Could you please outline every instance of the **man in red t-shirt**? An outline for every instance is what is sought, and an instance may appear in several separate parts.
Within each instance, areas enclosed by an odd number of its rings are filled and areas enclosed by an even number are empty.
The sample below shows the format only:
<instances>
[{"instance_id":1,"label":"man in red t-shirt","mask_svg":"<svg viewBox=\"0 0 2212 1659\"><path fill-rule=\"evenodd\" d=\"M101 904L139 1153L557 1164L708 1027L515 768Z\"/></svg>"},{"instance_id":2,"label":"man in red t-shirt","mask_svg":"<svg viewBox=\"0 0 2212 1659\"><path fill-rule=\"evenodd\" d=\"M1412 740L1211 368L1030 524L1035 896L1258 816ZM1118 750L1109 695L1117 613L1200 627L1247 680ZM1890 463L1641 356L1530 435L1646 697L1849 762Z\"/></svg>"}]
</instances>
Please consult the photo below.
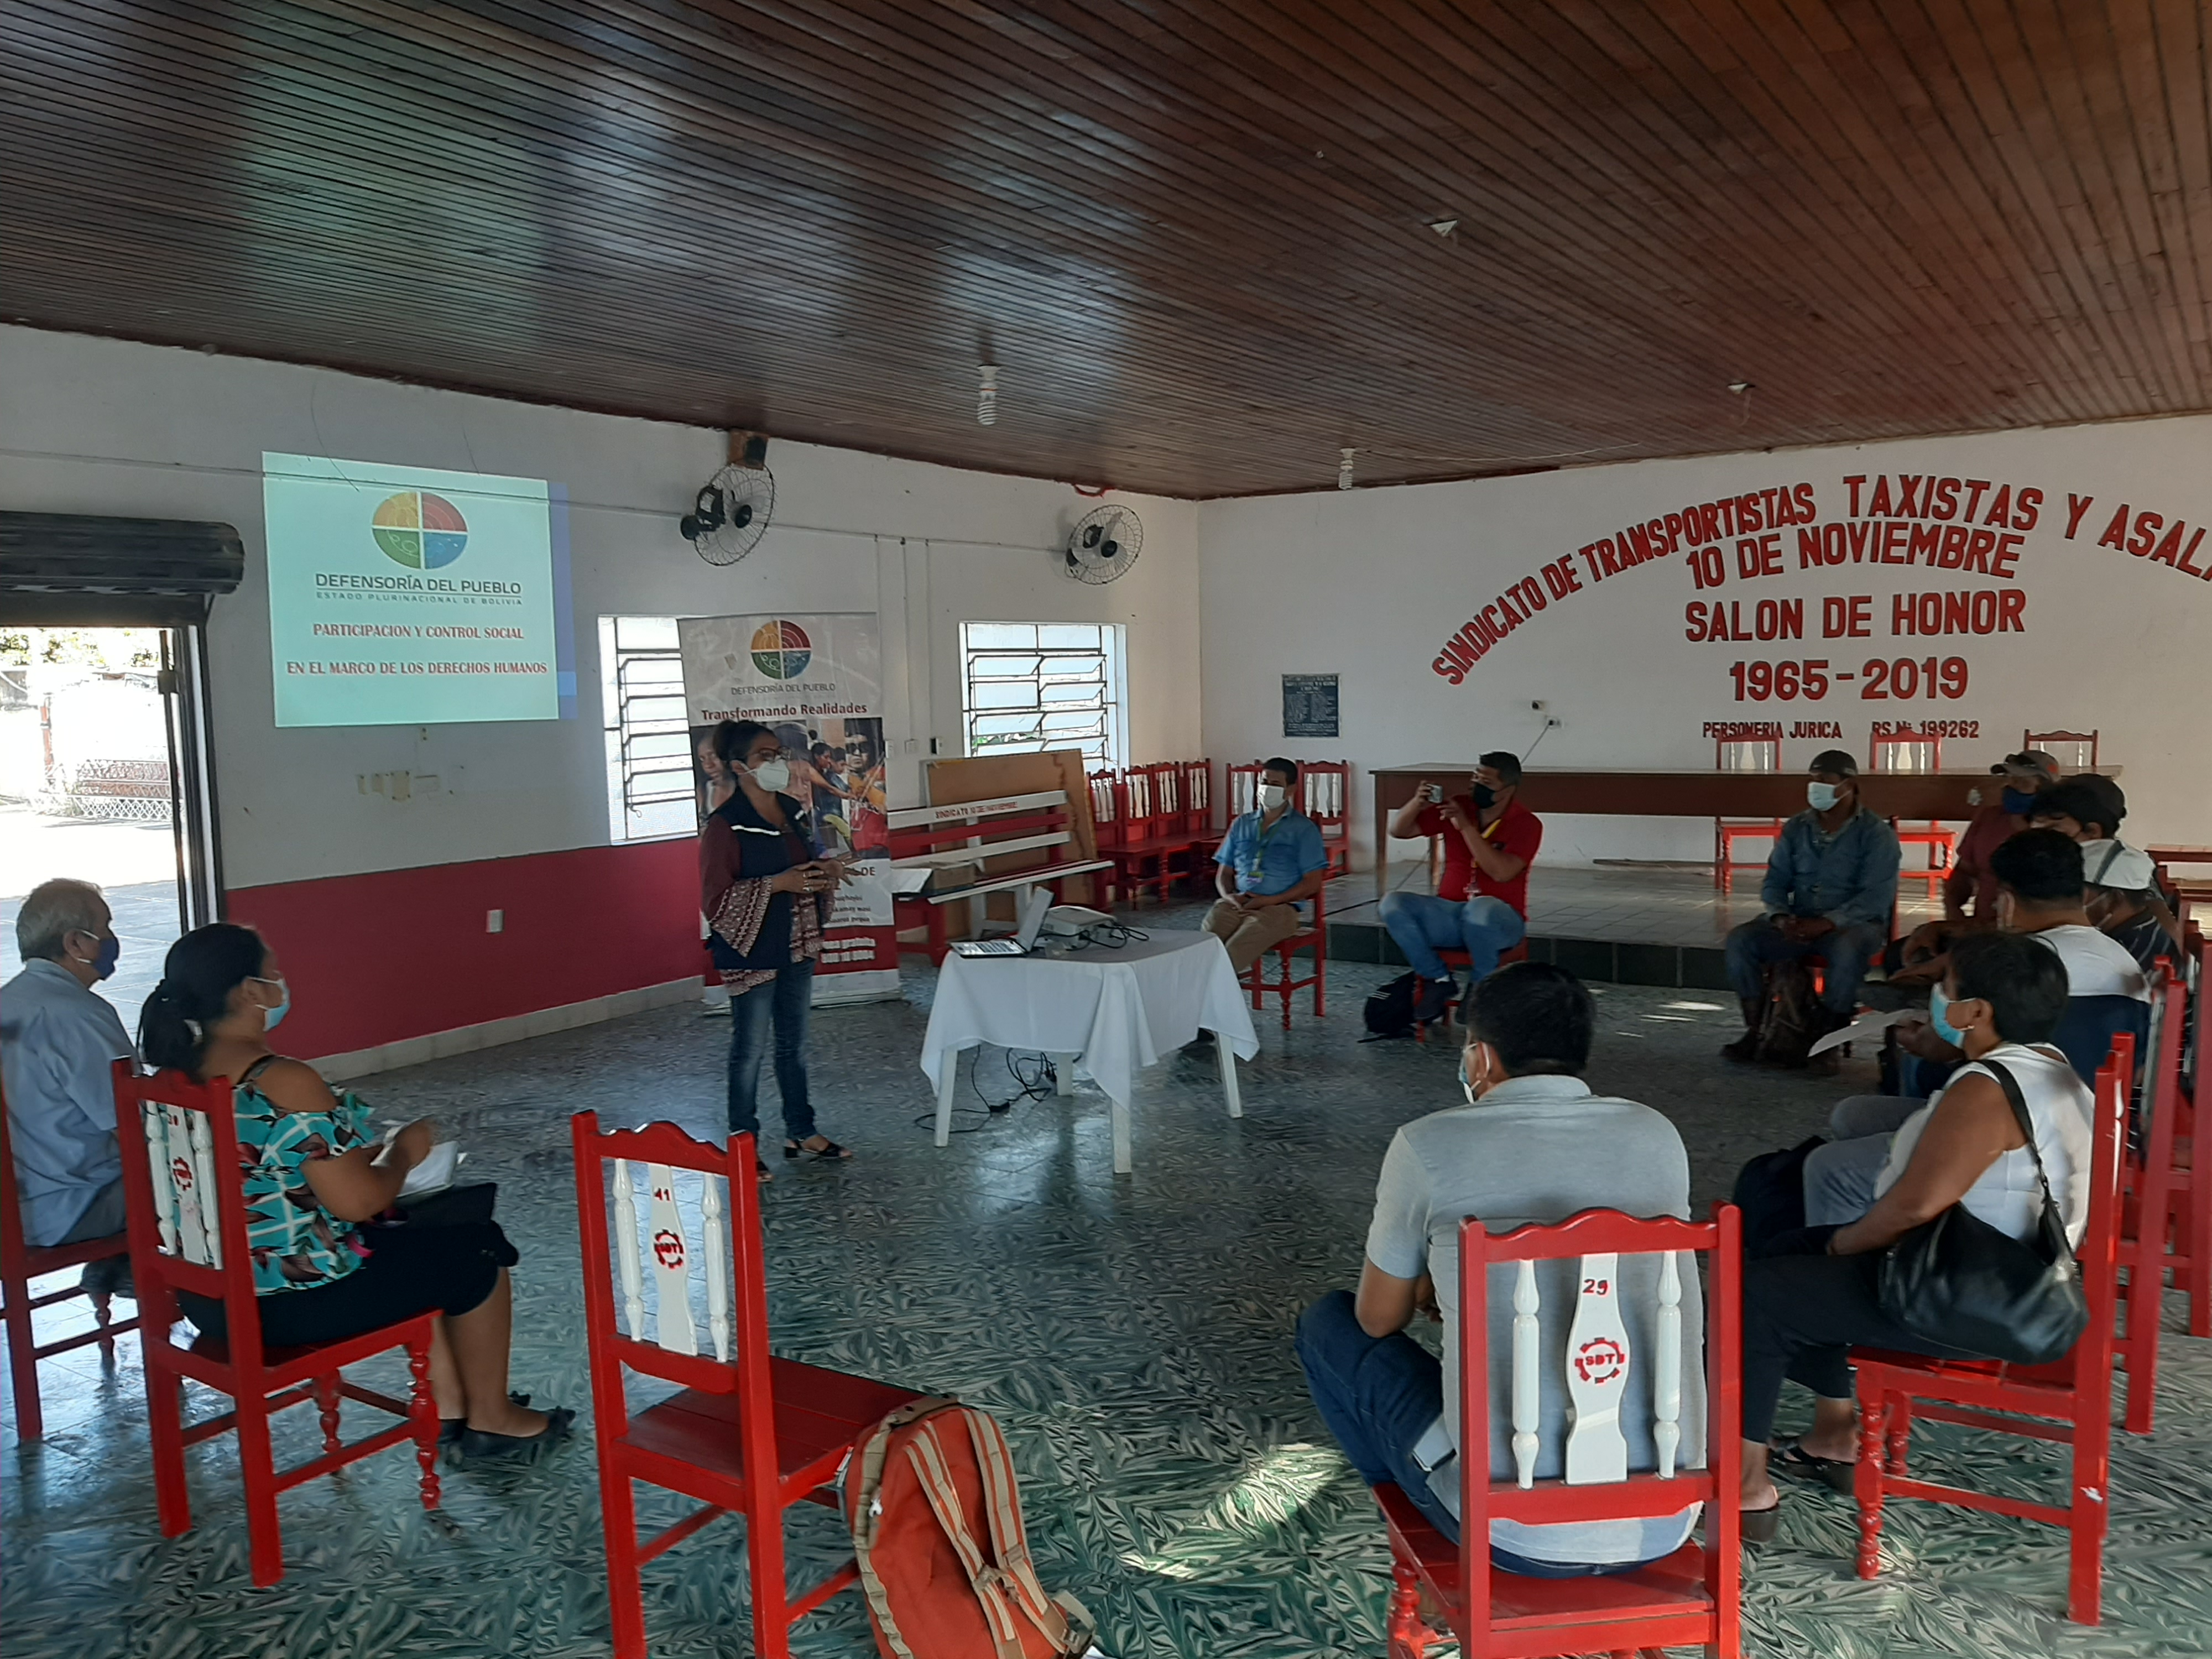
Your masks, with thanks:
<instances>
[{"instance_id":1,"label":"man in red t-shirt","mask_svg":"<svg viewBox=\"0 0 2212 1659\"><path fill-rule=\"evenodd\" d=\"M1494 969L1501 954L1521 942L1526 933L1528 869L1541 844L1542 823L1515 799L1522 774L1518 757L1498 750L1481 756L1469 793L1439 799L1441 787L1429 786L1397 810L1388 828L1392 838L1443 837L1443 866L1436 896L1400 891L1385 896L1378 908L1387 930L1424 982L1413 1013L1423 1021L1440 1018L1456 994L1456 984L1439 951L1462 948L1469 956L1471 981L1479 981Z\"/></svg>"}]
</instances>

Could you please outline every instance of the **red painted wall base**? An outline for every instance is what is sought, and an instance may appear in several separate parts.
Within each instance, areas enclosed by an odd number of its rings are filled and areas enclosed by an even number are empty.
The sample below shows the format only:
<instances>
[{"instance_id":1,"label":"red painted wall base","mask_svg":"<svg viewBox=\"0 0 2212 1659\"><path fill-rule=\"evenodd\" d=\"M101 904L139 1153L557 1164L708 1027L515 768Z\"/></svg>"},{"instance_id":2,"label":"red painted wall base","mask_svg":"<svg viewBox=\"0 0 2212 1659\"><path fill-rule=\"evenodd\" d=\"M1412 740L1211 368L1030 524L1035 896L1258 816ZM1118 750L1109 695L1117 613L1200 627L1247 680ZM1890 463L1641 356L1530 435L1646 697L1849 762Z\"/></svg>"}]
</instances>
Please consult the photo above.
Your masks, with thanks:
<instances>
[{"instance_id":1,"label":"red painted wall base","mask_svg":"<svg viewBox=\"0 0 2212 1659\"><path fill-rule=\"evenodd\" d=\"M228 918L258 927L275 948L295 998L283 1030L285 1051L306 1058L344 1053L684 978L701 972L696 844L689 837L252 887L228 893ZM486 912L504 911L502 932L486 933Z\"/></svg>"}]
</instances>

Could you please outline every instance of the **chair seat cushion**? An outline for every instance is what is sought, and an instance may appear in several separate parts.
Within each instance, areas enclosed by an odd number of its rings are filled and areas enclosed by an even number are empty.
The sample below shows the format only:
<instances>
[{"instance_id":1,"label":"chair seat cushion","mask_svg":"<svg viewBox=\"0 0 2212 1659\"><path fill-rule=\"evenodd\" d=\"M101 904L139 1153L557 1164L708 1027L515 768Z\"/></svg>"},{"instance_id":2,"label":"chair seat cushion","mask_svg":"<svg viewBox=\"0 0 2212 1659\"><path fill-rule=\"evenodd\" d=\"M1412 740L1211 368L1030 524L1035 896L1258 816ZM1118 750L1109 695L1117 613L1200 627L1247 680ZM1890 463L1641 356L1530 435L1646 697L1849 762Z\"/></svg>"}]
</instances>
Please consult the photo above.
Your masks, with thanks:
<instances>
[{"instance_id":1,"label":"chair seat cushion","mask_svg":"<svg viewBox=\"0 0 2212 1659\"><path fill-rule=\"evenodd\" d=\"M827 1462L830 1477L844 1454L867 1429L898 1407L921 1396L916 1392L836 1371L777 1358L771 1364L779 1474L786 1478ZM744 1467L738 1431L737 1396L687 1389L634 1415L619 1443L637 1451L673 1459L722 1481L743 1480Z\"/></svg>"},{"instance_id":2,"label":"chair seat cushion","mask_svg":"<svg viewBox=\"0 0 2212 1659\"><path fill-rule=\"evenodd\" d=\"M1629 1572L1598 1577L1554 1579L1533 1577L1493 1570L1490 1577L1491 1623L1501 1632L1519 1626L1546 1626L1710 1613L1712 1603L1705 1582L1705 1565L1702 1547L1693 1540L1665 1559ZM1435 1528L1396 1486L1386 1485L1376 1488L1395 1550L1415 1565L1435 1596L1458 1617L1465 1602L1458 1545Z\"/></svg>"}]
</instances>

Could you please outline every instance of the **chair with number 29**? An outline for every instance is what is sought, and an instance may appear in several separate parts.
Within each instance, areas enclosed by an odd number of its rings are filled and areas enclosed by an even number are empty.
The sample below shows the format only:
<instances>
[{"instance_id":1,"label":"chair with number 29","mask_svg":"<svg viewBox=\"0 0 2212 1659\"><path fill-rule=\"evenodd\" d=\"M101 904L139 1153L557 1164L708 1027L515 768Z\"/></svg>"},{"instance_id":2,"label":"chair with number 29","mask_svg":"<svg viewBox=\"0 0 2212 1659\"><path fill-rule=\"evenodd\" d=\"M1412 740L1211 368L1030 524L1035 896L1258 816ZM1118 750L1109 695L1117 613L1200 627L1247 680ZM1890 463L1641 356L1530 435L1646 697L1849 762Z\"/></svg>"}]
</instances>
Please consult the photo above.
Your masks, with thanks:
<instances>
[{"instance_id":1,"label":"chair with number 29","mask_svg":"<svg viewBox=\"0 0 2212 1659\"><path fill-rule=\"evenodd\" d=\"M888 1413L921 1396L909 1390L770 1355L754 1136L732 1136L725 1147L696 1141L670 1123L604 1133L591 1112L573 1118L586 1316L615 1652L619 1659L643 1659L647 1651L641 1573L644 1565L726 1513L745 1518L753 1620L752 1651L762 1659L789 1659L791 1626L860 1579L855 1559L795 1596L786 1586L784 1512L805 1503L839 1510L837 1483L854 1444ZM704 1505L642 1543L636 1535L634 1480L682 1494ZM678 1384L678 1391L633 1414L627 1405L626 1372ZM653 1303L648 1320L644 1259L650 1252ZM701 1352L698 1306L704 1306L708 1352ZM616 1283L619 1282L624 1327L616 1327Z\"/></svg>"},{"instance_id":2,"label":"chair with number 29","mask_svg":"<svg viewBox=\"0 0 2212 1659\"><path fill-rule=\"evenodd\" d=\"M1659 1658L1662 1648L1699 1645L1711 1659L1739 1659L1739 1547L1741 1262L1739 1212L1722 1204L1705 1224L1588 1209L1553 1226L1529 1225L1493 1237L1473 1217L1460 1224L1460 1376L1489 1377L1489 1267L1507 1265L1513 1274L1510 1411L1516 1478L1498 1481L1462 1457L1462 1540L1455 1545L1393 1484L1377 1487L1392 1548L1394 1585L1388 1624L1390 1659L1423 1659L1436 1643L1456 1638L1462 1659L1548 1659L1593 1654ZM1666 1559L1623 1574L1566 1578L1533 1577L1493 1569L1488 1548L1492 1519L1537 1524L1668 1516L1704 1504L1705 1544L1692 1540ZM1571 1420L1561 1479L1535 1479L1541 1411L1538 1262L1578 1259L1579 1292L1561 1359ZM1706 1252L1711 1262L1706 1338L1706 1468L1680 1468L1684 1297L1697 1295L1698 1276L1691 1252ZM1648 1362L1632 1348L1617 1294L1620 1256L1650 1253L1661 1259L1653 1353ZM1632 1475L1619 1415L1634 1369L1650 1364L1657 1469ZM1460 1389L1461 1447L1492 1445L1488 1388ZM1450 1627L1438 1632L1423 1619L1424 1596Z\"/></svg>"}]
</instances>

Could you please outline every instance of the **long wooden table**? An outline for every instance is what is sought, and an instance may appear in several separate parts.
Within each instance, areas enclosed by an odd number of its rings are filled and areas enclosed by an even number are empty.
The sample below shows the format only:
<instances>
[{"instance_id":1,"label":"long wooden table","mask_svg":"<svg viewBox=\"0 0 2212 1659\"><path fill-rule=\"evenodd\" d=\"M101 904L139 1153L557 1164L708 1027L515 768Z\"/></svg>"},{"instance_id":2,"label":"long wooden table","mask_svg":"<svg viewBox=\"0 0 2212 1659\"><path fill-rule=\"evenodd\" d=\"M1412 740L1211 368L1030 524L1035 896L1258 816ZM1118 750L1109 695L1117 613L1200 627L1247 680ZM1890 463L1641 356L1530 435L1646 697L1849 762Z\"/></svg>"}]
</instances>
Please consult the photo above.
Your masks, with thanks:
<instances>
[{"instance_id":1,"label":"long wooden table","mask_svg":"<svg viewBox=\"0 0 2212 1659\"><path fill-rule=\"evenodd\" d=\"M1806 808L1807 775L1802 772L1571 770L1524 770L1517 794L1521 803L1537 813L1715 818L1786 818ZM1964 821L1996 798L2002 781L1984 769L1921 774L1863 774L1858 781L1863 804L1884 817L1919 821ZM1389 890L1389 817L1423 784L1434 781L1455 795L1467 791L1474 763L1462 761L1372 769L1377 896Z\"/></svg>"}]
</instances>

